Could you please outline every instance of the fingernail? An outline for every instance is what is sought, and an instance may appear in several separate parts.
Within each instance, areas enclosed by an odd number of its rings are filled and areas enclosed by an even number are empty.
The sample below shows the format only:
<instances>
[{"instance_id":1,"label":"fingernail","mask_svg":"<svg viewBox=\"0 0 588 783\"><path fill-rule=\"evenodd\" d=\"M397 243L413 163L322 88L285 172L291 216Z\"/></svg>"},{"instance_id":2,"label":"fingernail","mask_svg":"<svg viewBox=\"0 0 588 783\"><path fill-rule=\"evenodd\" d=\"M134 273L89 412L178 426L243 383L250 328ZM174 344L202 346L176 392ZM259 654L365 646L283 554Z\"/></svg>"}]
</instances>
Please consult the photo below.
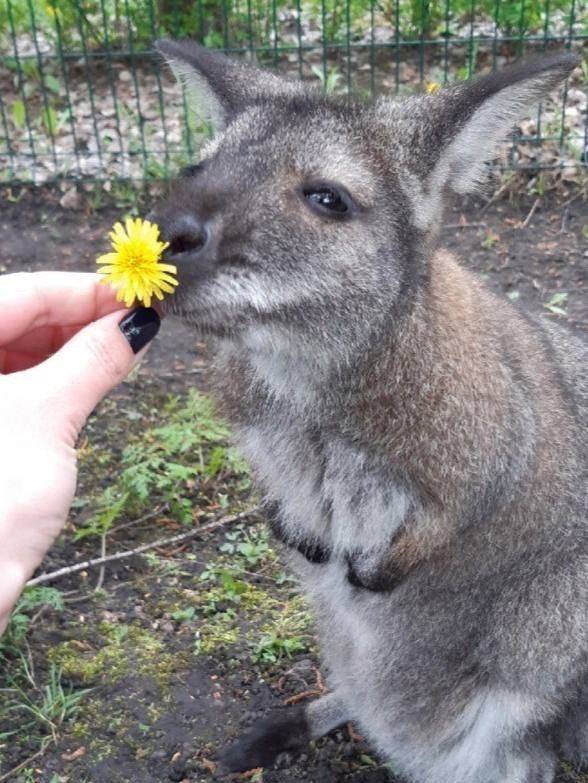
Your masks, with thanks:
<instances>
[{"instance_id":1,"label":"fingernail","mask_svg":"<svg viewBox=\"0 0 588 783\"><path fill-rule=\"evenodd\" d=\"M120 322L119 327L135 354L136 354L155 337L159 330L160 326L160 318L156 311L150 307L139 307L130 313Z\"/></svg>"}]
</instances>

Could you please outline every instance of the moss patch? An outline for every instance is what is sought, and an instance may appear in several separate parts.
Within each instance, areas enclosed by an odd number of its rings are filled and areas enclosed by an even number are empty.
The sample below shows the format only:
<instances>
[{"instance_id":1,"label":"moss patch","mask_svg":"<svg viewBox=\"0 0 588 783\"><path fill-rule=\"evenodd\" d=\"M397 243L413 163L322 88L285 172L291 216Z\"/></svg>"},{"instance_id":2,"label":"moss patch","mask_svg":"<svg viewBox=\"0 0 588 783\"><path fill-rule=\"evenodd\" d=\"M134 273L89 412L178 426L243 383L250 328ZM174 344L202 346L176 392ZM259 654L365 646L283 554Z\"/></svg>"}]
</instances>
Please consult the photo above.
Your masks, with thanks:
<instances>
[{"instance_id":1,"label":"moss patch","mask_svg":"<svg viewBox=\"0 0 588 783\"><path fill-rule=\"evenodd\" d=\"M131 672L151 678L161 685L167 684L171 675L178 667L178 658L167 651L162 641L145 629L137 626L104 622L99 624L98 629L102 646L97 650L86 640L81 641L77 640L66 641L49 650L48 657L59 666L65 676L83 684L93 684L102 680L113 684Z\"/></svg>"}]
</instances>

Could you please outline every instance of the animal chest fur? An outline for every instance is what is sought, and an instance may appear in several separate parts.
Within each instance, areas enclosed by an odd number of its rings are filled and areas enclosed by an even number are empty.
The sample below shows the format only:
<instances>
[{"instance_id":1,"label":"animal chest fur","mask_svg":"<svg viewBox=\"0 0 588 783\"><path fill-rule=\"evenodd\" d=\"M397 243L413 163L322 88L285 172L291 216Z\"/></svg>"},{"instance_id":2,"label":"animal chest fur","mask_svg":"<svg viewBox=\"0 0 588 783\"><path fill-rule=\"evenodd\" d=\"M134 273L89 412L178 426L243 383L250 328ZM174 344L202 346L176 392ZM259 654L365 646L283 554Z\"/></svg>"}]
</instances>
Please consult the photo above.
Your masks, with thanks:
<instances>
[{"instance_id":1,"label":"animal chest fur","mask_svg":"<svg viewBox=\"0 0 588 783\"><path fill-rule=\"evenodd\" d=\"M326 433L295 419L278 422L267 420L237 430L238 444L252 466L269 499L279 504L281 523L292 542L300 542L309 538L327 548L336 556L376 553L388 544L402 525L411 508L410 493L395 476L392 470L333 431Z\"/></svg>"}]
</instances>

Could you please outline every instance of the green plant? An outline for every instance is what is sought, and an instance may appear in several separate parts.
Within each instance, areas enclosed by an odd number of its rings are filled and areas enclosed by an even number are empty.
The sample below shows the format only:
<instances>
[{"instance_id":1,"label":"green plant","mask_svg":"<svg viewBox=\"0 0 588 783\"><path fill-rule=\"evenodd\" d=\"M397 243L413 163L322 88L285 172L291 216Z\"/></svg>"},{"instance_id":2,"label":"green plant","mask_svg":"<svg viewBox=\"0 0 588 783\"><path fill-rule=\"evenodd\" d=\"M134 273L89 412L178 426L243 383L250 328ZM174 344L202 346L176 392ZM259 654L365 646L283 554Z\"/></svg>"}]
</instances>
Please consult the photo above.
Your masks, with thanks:
<instances>
[{"instance_id":1,"label":"green plant","mask_svg":"<svg viewBox=\"0 0 588 783\"><path fill-rule=\"evenodd\" d=\"M567 312L564 306L568 298L568 293L564 292L558 292L553 294L548 302L543 305L547 310L554 314L566 316Z\"/></svg>"},{"instance_id":2,"label":"green plant","mask_svg":"<svg viewBox=\"0 0 588 783\"><path fill-rule=\"evenodd\" d=\"M62 611L64 607L62 594L59 590L49 587L33 587L25 589L12 613L9 623L4 635L0 637L0 662L9 652L13 653L18 652L30 626L32 614L44 606L48 606L58 611Z\"/></svg>"},{"instance_id":3,"label":"green plant","mask_svg":"<svg viewBox=\"0 0 588 783\"><path fill-rule=\"evenodd\" d=\"M199 484L226 474L236 479L241 489L248 485L247 470L244 462L227 443L229 432L226 424L215 417L211 400L193 389L186 398L171 397L162 409L166 424L147 430L132 440L123 450L118 478L95 500L93 513L76 531L76 539L106 535L123 515L140 515L157 504L165 505L171 515L185 525L193 522L193 498ZM253 550L248 556L256 557Z\"/></svg>"},{"instance_id":4,"label":"green plant","mask_svg":"<svg viewBox=\"0 0 588 783\"><path fill-rule=\"evenodd\" d=\"M311 69L313 73L319 80L326 93L335 93L339 84L343 77L339 70L335 67L330 68L325 71L323 68L317 65L312 65Z\"/></svg>"},{"instance_id":5,"label":"green plant","mask_svg":"<svg viewBox=\"0 0 588 783\"><path fill-rule=\"evenodd\" d=\"M542 174L538 174L529 184L529 191L533 194L542 197L546 194L548 188L548 184L547 177Z\"/></svg>"},{"instance_id":6,"label":"green plant","mask_svg":"<svg viewBox=\"0 0 588 783\"><path fill-rule=\"evenodd\" d=\"M301 636L283 636L277 631L272 631L262 636L252 653L252 658L254 662L261 663L276 663L280 661L285 657L290 658L293 653L303 650L306 646Z\"/></svg>"},{"instance_id":7,"label":"green plant","mask_svg":"<svg viewBox=\"0 0 588 783\"><path fill-rule=\"evenodd\" d=\"M500 236L490 228L487 228L485 238L482 240L481 245L484 248L489 250L493 248L498 241L500 240Z\"/></svg>"},{"instance_id":8,"label":"green plant","mask_svg":"<svg viewBox=\"0 0 588 783\"><path fill-rule=\"evenodd\" d=\"M196 611L194 607L187 607L186 609L182 609L171 612L171 618L177 622L190 622L194 619L196 615Z\"/></svg>"},{"instance_id":9,"label":"green plant","mask_svg":"<svg viewBox=\"0 0 588 783\"><path fill-rule=\"evenodd\" d=\"M89 691L89 689L75 691L71 686L64 684L61 671L54 663L50 663L47 683L43 686L39 686L24 655L22 661L23 671L27 680L31 687L26 690L20 685L16 679L9 680L9 686L8 690L13 692L14 698L8 708L8 713L22 713L31 718L30 722L20 725L19 731L30 731L36 728L42 742L50 741L57 742L59 729L63 723L74 717L80 702Z\"/></svg>"},{"instance_id":10,"label":"green plant","mask_svg":"<svg viewBox=\"0 0 588 783\"><path fill-rule=\"evenodd\" d=\"M240 556L248 566L256 567L267 556L270 550L269 541L269 531L264 527L246 530L239 526L235 531L229 532L225 537L225 543L221 545L220 550L229 554L234 554Z\"/></svg>"}]
</instances>

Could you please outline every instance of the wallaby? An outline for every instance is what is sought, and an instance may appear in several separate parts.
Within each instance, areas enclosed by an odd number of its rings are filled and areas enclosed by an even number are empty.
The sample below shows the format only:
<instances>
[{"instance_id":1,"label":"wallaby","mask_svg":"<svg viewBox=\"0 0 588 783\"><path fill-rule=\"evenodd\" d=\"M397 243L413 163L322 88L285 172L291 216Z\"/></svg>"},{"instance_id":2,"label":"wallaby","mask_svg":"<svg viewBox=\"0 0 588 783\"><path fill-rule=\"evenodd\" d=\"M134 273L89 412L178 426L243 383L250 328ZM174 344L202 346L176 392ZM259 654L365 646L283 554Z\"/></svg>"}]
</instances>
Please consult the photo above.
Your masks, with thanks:
<instances>
[{"instance_id":1,"label":"wallaby","mask_svg":"<svg viewBox=\"0 0 588 783\"><path fill-rule=\"evenodd\" d=\"M334 97L187 42L162 41L159 48L216 129L198 164L188 167L155 213L181 284L166 307L216 343L215 395L267 498L269 519L315 608L331 693L305 706L279 711L225 752L222 769L233 771L268 765L280 751L294 749L349 720L410 780L420 783L551 783L559 751L588 760L587 470L585 346L557 324L526 313L494 294L438 246L443 209L450 192L471 193L484 176L486 162L519 114L562 81L580 61L573 53L547 54L432 94L367 103Z\"/></svg>"}]
</instances>

